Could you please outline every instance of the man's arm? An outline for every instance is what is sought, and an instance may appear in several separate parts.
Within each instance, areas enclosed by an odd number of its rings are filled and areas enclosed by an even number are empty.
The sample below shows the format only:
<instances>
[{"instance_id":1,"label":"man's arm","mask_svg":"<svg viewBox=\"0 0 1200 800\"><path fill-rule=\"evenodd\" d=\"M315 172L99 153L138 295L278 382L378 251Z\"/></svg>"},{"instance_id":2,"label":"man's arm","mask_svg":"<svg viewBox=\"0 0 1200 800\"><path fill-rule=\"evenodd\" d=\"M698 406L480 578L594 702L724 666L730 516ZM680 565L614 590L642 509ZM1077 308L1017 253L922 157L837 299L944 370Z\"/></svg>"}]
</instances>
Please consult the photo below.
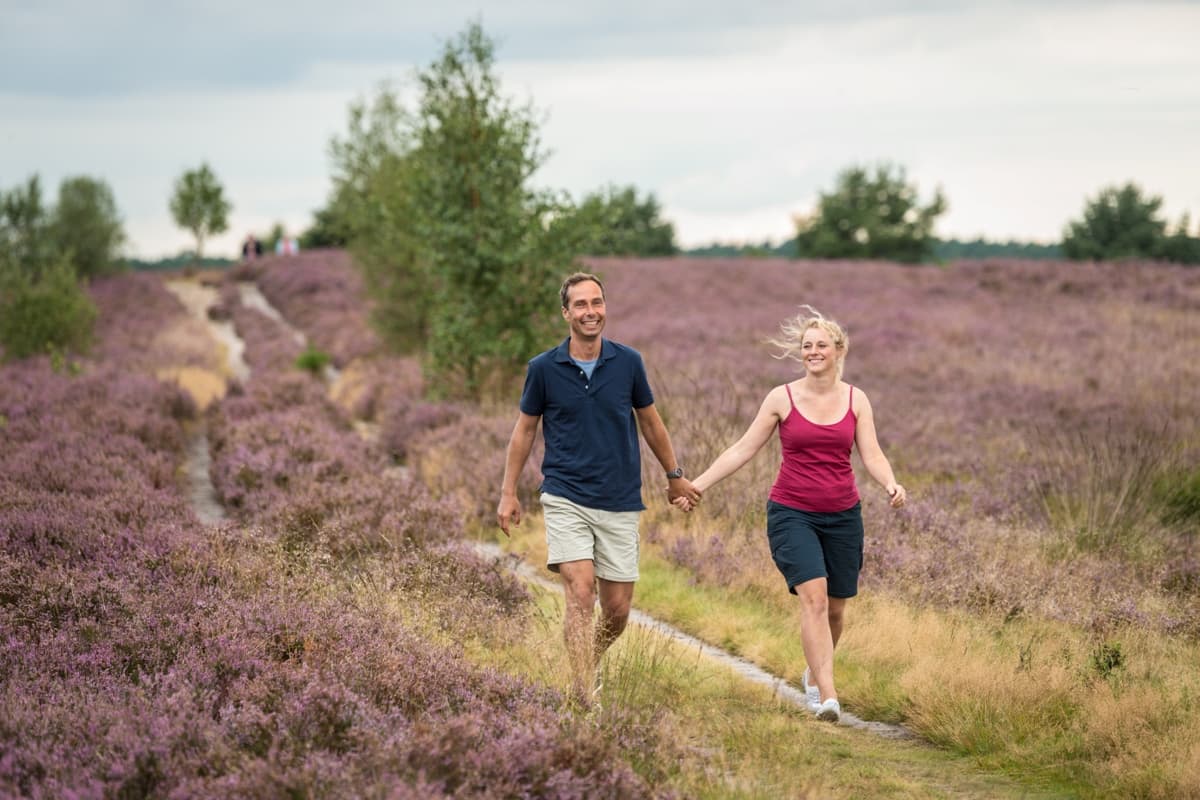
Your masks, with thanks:
<instances>
[{"instance_id":1,"label":"man's arm","mask_svg":"<svg viewBox=\"0 0 1200 800\"><path fill-rule=\"evenodd\" d=\"M670 472L679 466L675 456L669 435L654 405L649 405L635 410L641 433L665 472ZM686 477L669 479L668 486L668 499L672 500L684 495L694 504L700 501L700 493Z\"/></svg>"},{"instance_id":2,"label":"man's arm","mask_svg":"<svg viewBox=\"0 0 1200 800\"><path fill-rule=\"evenodd\" d=\"M509 536L509 524L520 524L522 516L522 507L517 495L517 482L532 449L540 417L520 413L506 450L506 463L497 513L498 525L505 534Z\"/></svg>"}]
</instances>

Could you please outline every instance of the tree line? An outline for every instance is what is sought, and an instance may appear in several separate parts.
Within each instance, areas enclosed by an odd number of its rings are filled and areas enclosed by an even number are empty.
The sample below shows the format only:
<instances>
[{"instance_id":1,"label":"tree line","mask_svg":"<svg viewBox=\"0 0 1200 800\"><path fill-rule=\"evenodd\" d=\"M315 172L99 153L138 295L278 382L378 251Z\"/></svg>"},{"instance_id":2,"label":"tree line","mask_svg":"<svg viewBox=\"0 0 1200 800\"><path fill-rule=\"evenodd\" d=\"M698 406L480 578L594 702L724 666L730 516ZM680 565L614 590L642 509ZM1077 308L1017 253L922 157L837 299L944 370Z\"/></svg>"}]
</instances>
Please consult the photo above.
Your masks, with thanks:
<instances>
[{"instance_id":1,"label":"tree line","mask_svg":"<svg viewBox=\"0 0 1200 800\"><path fill-rule=\"evenodd\" d=\"M490 385L519 373L523 361L551 341L558 329L558 313L545 302L580 255L664 256L678 253L674 229L652 192L643 196L632 186L607 185L574 201L567 193L532 187L531 178L545 160L534 109L505 97L494 73L494 45L477 21L445 44L438 58L417 73L418 103L409 109L386 84L373 99L351 104L347 131L330 142L334 190L300 241L302 247L343 246L351 249L375 299L375 323L386 341L397 350L423 352L434 391L447 396L480 397ZM95 312L83 288L88 280L125 267L117 252L125 238L111 190L102 180L82 176L63 181L55 207L45 207L36 174L26 185L0 192L0 343L7 358L85 348ZM914 263L948 252L932 231L949 204L939 187L925 203L901 166L886 163L845 168L811 213L794 218L796 235L778 254L809 258L880 259ZM1060 252L1072 259L1143 258L1200 264L1200 237L1191 235L1186 214L1173 228L1161 217L1162 200L1131 183L1102 189L1065 228ZM168 204L176 223L193 234L199 259L206 239L227 229L230 205L215 174L206 164L177 178Z\"/></svg>"}]
</instances>

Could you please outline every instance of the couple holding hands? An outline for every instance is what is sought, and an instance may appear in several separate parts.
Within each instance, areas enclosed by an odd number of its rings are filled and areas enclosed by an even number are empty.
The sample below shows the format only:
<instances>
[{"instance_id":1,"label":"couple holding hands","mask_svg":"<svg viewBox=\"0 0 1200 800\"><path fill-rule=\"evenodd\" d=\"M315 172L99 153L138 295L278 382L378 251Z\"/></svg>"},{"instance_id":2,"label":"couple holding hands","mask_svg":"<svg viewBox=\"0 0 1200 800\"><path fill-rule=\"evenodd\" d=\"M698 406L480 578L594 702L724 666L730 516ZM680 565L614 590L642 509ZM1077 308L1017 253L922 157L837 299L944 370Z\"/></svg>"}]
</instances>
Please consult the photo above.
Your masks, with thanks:
<instances>
[{"instance_id":1,"label":"couple holding hands","mask_svg":"<svg viewBox=\"0 0 1200 800\"><path fill-rule=\"evenodd\" d=\"M676 460L668 433L658 413L639 352L602 336L607 313L601 279L581 271L566 278L560 290L561 312L571 331L565 341L529 361L517 421L509 442L497 518L504 534L523 517L516 482L531 451L540 421L545 445L541 494L548 548L548 568L561 576L566 600L564 635L575 695L586 706L593 701L599 658L625 628L638 575L638 521L642 510L639 432L666 473L669 501L685 513L700 505L702 494L746 464L778 429L783 461L767 502L767 536L773 560L800 604L801 638L806 661L804 687L810 708L819 719L835 722L842 716L833 677L833 653L843 629L846 601L855 595L863 557L864 534L859 495L849 456L856 446L866 471L886 492L894 509L903 506L907 498L878 442L870 402L863 390L841 381L848 340L840 325L811 308L784 323L772 344L804 366L802 377L770 390L746 432L697 477L689 480ZM593 619L598 596L601 617Z\"/></svg>"}]
</instances>

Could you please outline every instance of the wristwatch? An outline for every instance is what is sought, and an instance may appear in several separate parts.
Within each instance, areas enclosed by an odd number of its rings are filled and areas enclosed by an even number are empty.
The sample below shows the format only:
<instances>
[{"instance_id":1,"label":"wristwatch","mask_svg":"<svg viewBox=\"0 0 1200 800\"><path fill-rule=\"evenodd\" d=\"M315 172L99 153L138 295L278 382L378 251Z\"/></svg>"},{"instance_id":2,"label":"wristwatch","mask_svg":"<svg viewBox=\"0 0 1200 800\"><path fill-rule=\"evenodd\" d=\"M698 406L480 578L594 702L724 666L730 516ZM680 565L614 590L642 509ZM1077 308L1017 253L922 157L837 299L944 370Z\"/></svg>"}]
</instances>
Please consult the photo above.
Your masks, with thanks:
<instances>
[{"instance_id":1,"label":"wristwatch","mask_svg":"<svg viewBox=\"0 0 1200 800\"><path fill-rule=\"evenodd\" d=\"M666 479L675 479L682 478L684 474L683 466L678 466L673 470L666 472Z\"/></svg>"}]
</instances>

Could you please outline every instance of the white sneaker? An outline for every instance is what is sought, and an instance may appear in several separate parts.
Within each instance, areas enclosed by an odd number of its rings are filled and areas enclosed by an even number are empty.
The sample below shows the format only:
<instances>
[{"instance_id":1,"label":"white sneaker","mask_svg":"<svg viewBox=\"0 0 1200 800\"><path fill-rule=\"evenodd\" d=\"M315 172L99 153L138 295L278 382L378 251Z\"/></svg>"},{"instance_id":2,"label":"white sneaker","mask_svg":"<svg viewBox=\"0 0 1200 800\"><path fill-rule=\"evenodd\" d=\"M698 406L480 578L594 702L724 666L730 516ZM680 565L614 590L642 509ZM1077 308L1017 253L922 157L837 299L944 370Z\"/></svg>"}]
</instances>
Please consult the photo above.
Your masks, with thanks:
<instances>
[{"instance_id":1,"label":"white sneaker","mask_svg":"<svg viewBox=\"0 0 1200 800\"><path fill-rule=\"evenodd\" d=\"M810 670L806 667L803 676L803 687L808 707L815 712L821 703L820 698L820 691L818 686L809 682L810 676Z\"/></svg>"},{"instance_id":2,"label":"white sneaker","mask_svg":"<svg viewBox=\"0 0 1200 800\"><path fill-rule=\"evenodd\" d=\"M841 712L839 701L835 698L830 698L820 703L815 710L816 717L820 720L835 723L840 720Z\"/></svg>"}]
</instances>

